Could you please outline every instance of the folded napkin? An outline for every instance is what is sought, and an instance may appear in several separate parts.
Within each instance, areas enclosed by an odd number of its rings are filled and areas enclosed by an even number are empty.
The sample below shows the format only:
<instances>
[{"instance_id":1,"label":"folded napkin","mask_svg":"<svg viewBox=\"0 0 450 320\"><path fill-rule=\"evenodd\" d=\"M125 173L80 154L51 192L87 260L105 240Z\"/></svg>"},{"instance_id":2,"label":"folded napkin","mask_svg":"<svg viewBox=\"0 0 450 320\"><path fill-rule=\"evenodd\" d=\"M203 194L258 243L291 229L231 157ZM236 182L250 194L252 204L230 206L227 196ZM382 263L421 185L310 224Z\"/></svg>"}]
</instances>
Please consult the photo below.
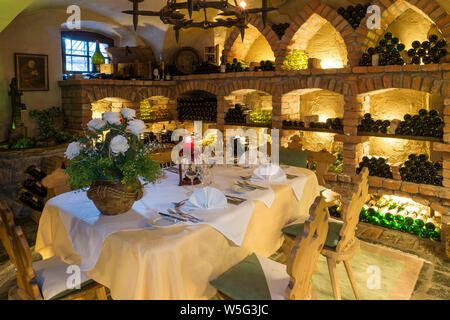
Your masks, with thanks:
<instances>
[{"instance_id":1,"label":"folded napkin","mask_svg":"<svg viewBox=\"0 0 450 320\"><path fill-rule=\"evenodd\" d=\"M185 204L183 208L187 210L202 210L221 209L225 209L228 207L227 200L224 194L219 190L215 188L211 187L208 187L201 189L194 192L189 199Z\"/></svg>"},{"instance_id":2,"label":"folded napkin","mask_svg":"<svg viewBox=\"0 0 450 320\"><path fill-rule=\"evenodd\" d=\"M251 180L256 182L260 182L280 184L285 184L287 181L286 175L282 169L278 165L270 164L264 164L259 167L253 171Z\"/></svg>"},{"instance_id":3,"label":"folded napkin","mask_svg":"<svg viewBox=\"0 0 450 320\"><path fill-rule=\"evenodd\" d=\"M256 150L248 150L241 156L238 162L239 165L256 165L269 163L270 161L265 154Z\"/></svg>"}]
</instances>

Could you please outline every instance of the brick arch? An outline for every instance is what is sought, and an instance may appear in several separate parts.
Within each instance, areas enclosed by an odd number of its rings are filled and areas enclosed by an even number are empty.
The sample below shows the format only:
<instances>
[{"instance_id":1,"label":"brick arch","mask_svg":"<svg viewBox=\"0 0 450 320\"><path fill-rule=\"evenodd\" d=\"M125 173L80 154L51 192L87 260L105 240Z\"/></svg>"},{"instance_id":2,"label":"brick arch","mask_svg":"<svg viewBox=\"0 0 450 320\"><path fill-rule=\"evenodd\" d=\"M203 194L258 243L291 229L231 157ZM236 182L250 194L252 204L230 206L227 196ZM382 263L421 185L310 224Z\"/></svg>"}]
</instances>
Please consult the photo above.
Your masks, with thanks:
<instances>
[{"instance_id":1,"label":"brick arch","mask_svg":"<svg viewBox=\"0 0 450 320\"><path fill-rule=\"evenodd\" d=\"M356 31L357 35L356 40L356 45L359 50L359 56L367 48L373 44L377 43L391 23L403 14L406 10L411 9L417 12L436 25L441 32L445 40L449 43L450 35L450 27L445 27L449 22L449 16L445 10L434 0L428 0L424 5L423 9L416 6L417 1L411 0L374 0L372 4L377 5L381 8L382 15L381 20L381 29L375 30L368 30L367 25L368 15L362 20L360 25Z\"/></svg>"},{"instance_id":2,"label":"brick arch","mask_svg":"<svg viewBox=\"0 0 450 320\"><path fill-rule=\"evenodd\" d=\"M290 79L284 82L282 86L283 90L281 91L281 95L284 96L289 94L297 90L306 89L318 89L330 91L339 94L346 96L349 95L356 94L354 87L350 85L349 81L342 79L328 78L320 77L308 76L303 78Z\"/></svg>"},{"instance_id":3,"label":"brick arch","mask_svg":"<svg viewBox=\"0 0 450 320\"><path fill-rule=\"evenodd\" d=\"M248 79L239 79L241 80L228 81L221 86L220 91L220 95L227 96L231 94L235 91L246 90L246 89L260 91L266 93L272 96L275 96L277 92L277 86L269 81L258 80Z\"/></svg>"},{"instance_id":4,"label":"brick arch","mask_svg":"<svg viewBox=\"0 0 450 320\"><path fill-rule=\"evenodd\" d=\"M392 74L378 74L365 77L360 77L358 80L358 95L366 94L375 91L386 89L409 89L439 95L445 98L448 94L449 84L440 78L435 78L430 75L426 75Z\"/></svg>"},{"instance_id":5,"label":"brick arch","mask_svg":"<svg viewBox=\"0 0 450 320\"><path fill-rule=\"evenodd\" d=\"M352 65L354 57L351 55L353 51L354 38L355 34L353 29L347 21L333 9L319 0L314 0L310 2L302 9L286 31L286 32L279 44L279 48L276 54L276 62L277 68L281 68L281 66L291 48L292 41L294 40L297 33L308 20L314 14L329 22L342 37L346 46L350 66ZM313 32L314 28L309 31ZM311 34L311 39L312 37L314 34Z\"/></svg>"},{"instance_id":6,"label":"brick arch","mask_svg":"<svg viewBox=\"0 0 450 320\"><path fill-rule=\"evenodd\" d=\"M219 95L219 90L216 85L211 83L211 81L183 81L177 85L173 93L173 95L177 97L182 94L186 92L197 90L205 91L215 95Z\"/></svg>"},{"instance_id":7,"label":"brick arch","mask_svg":"<svg viewBox=\"0 0 450 320\"><path fill-rule=\"evenodd\" d=\"M82 91L82 97L90 103L107 98L119 98L127 100L134 103L138 103L143 100L149 98L153 96L165 96L173 99L173 91L167 87L157 86L159 87L139 86L118 86L110 85L108 86L97 86L86 88Z\"/></svg>"},{"instance_id":8,"label":"brick arch","mask_svg":"<svg viewBox=\"0 0 450 320\"><path fill-rule=\"evenodd\" d=\"M249 16L249 24L258 30L259 34L265 37L269 44L276 58L276 54L278 47L278 37L272 29L266 24L265 28L263 23L262 18L257 15L253 14ZM239 29L235 28L233 30L227 38L224 44L224 48L223 55L226 61L235 57L232 56L233 47L236 41L241 41L241 34ZM245 37L247 37L247 32L249 32L249 29L246 29L246 33Z\"/></svg>"}]
</instances>

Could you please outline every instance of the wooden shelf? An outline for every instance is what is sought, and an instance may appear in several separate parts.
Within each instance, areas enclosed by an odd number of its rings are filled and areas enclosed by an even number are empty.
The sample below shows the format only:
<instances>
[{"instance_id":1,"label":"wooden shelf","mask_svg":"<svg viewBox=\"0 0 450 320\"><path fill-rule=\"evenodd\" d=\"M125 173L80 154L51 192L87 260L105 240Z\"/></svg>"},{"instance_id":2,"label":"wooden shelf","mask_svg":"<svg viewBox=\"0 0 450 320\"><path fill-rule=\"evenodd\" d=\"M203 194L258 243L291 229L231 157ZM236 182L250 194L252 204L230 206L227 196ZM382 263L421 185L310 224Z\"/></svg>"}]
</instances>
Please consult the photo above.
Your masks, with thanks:
<instances>
[{"instance_id":1,"label":"wooden shelf","mask_svg":"<svg viewBox=\"0 0 450 320\"><path fill-rule=\"evenodd\" d=\"M217 122L212 121L196 120L178 120L180 119L176 120L181 123L187 122L189 123L193 122L192 123L196 121L200 121L205 124L216 124Z\"/></svg>"},{"instance_id":2,"label":"wooden shelf","mask_svg":"<svg viewBox=\"0 0 450 320\"><path fill-rule=\"evenodd\" d=\"M314 132L325 133L344 134L343 130L338 130L322 128L306 128L291 127L283 126L281 130L304 131Z\"/></svg>"},{"instance_id":3,"label":"wooden shelf","mask_svg":"<svg viewBox=\"0 0 450 320\"><path fill-rule=\"evenodd\" d=\"M272 125L264 124L259 124L237 123L225 123L225 126L234 126L251 127L263 128L267 128L271 129L272 127Z\"/></svg>"},{"instance_id":4,"label":"wooden shelf","mask_svg":"<svg viewBox=\"0 0 450 320\"><path fill-rule=\"evenodd\" d=\"M144 123L148 124L152 124L156 123L163 122L173 121L173 119L168 118L166 119L147 120L143 120L144 122Z\"/></svg>"},{"instance_id":5,"label":"wooden shelf","mask_svg":"<svg viewBox=\"0 0 450 320\"><path fill-rule=\"evenodd\" d=\"M389 138L398 139L413 140L422 141L437 142L441 142L444 141L440 138L429 137L413 136L400 135L394 134L396 135L390 134L379 133L367 132L358 132L358 136L375 137Z\"/></svg>"}]
</instances>

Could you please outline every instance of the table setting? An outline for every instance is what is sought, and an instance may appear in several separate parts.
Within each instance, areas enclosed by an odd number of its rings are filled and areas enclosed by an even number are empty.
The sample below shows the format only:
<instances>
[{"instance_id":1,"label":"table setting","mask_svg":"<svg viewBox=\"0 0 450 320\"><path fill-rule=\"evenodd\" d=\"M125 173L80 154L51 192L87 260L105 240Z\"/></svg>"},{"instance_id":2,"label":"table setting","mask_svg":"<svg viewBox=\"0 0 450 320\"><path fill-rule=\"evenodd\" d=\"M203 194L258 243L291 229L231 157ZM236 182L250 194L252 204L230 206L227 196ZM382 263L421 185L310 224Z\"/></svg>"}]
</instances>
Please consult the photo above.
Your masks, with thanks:
<instances>
[{"instance_id":1,"label":"table setting","mask_svg":"<svg viewBox=\"0 0 450 320\"><path fill-rule=\"evenodd\" d=\"M125 109L122 115L105 114L103 121L98 119L88 124L89 134L68 147L66 154L72 162L67 173L74 191L62 194L49 200L42 213L37 236L35 249L45 258L56 256L67 263L76 265L91 278L109 288L113 299L209 299L216 291L208 282L253 252L266 256L273 254L281 246L283 239L281 229L289 222L308 214L309 208L319 193L317 178L313 172L304 168L283 167L267 163L257 163L253 165L213 165L202 161L193 164L185 163L162 169L154 162L148 160L149 148L139 146L138 136L143 128L141 123L133 118L134 112ZM127 201L127 207L119 206L122 198ZM110 206L110 197L117 206ZM99 186L92 188L94 181Z\"/></svg>"}]
</instances>

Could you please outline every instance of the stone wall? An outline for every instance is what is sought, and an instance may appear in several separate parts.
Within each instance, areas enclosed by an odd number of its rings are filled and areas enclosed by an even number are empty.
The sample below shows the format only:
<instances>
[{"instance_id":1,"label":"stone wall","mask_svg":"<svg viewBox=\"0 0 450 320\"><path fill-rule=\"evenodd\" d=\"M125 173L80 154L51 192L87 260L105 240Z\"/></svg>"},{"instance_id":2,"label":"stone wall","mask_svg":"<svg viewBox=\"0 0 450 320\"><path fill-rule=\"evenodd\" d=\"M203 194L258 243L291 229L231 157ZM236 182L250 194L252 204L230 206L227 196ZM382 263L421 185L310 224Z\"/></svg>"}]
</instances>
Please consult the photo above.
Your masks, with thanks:
<instances>
[{"instance_id":1,"label":"stone wall","mask_svg":"<svg viewBox=\"0 0 450 320\"><path fill-rule=\"evenodd\" d=\"M44 159L55 156L63 156L67 148L67 144L44 148L35 148L20 150L6 150L0 151L0 175L1 179L0 190L0 199L4 200L11 206L16 216L25 216L29 214L30 210L24 207L15 201L18 194L18 183L25 180L27 176L24 172L27 167L31 165L35 165L41 167Z\"/></svg>"}]
</instances>

